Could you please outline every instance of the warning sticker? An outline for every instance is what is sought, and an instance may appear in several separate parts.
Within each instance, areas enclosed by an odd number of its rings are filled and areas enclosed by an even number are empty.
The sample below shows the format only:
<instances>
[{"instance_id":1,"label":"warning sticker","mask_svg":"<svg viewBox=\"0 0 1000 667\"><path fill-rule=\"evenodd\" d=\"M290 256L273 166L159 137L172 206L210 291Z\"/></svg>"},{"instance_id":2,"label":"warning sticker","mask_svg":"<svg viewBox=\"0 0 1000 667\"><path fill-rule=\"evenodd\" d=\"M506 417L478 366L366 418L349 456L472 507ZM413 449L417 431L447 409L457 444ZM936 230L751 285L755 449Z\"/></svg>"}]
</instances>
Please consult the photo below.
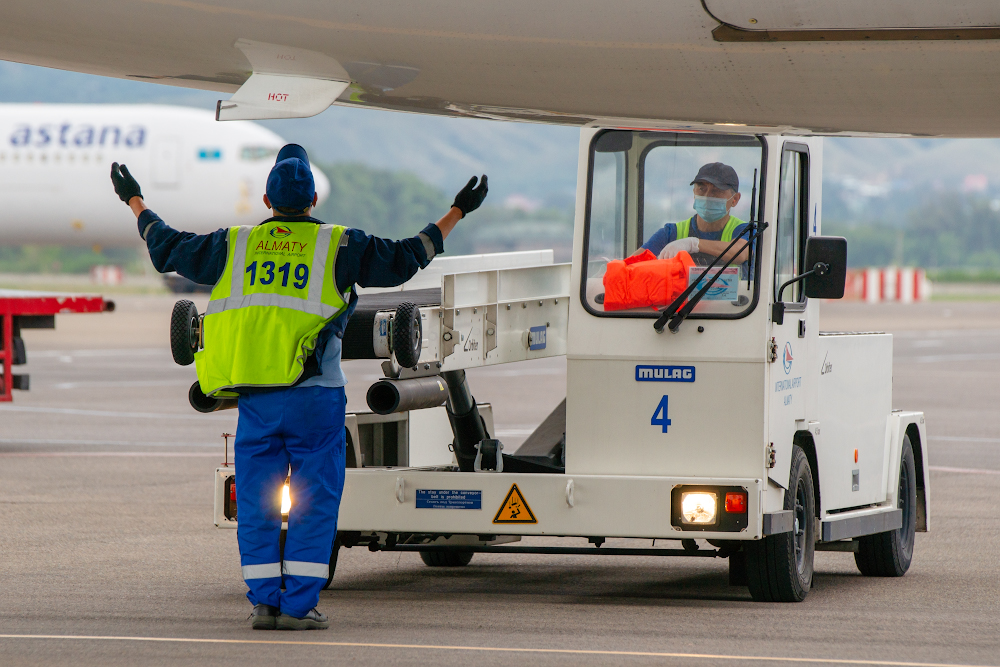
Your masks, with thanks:
<instances>
[{"instance_id":1,"label":"warning sticker","mask_svg":"<svg viewBox=\"0 0 1000 667\"><path fill-rule=\"evenodd\" d=\"M463 509L480 510L482 493L480 490L438 490L416 489L416 509Z\"/></svg>"},{"instance_id":2,"label":"warning sticker","mask_svg":"<svg viewBox=\"0 0 1000 667\"><path fill-rule=\"evenodd\" d=\"M516 484L513 484L493 520L493 524L536 524L537 520Z\"/></svg>"}]
</instances>

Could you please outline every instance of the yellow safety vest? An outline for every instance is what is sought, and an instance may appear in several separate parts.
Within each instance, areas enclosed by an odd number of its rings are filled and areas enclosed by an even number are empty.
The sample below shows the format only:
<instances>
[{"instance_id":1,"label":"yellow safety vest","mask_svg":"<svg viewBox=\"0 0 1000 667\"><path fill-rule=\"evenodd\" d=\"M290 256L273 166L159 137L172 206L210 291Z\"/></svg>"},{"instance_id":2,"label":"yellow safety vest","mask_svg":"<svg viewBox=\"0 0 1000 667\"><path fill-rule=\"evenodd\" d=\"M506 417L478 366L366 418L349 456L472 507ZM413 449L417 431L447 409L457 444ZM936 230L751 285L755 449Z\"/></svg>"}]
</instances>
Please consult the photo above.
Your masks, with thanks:
<instances>
[{"instance_id":1,"label":"yellow safety vest","mask_svg":"<svg viewBox=\"0 0 1000 667\"><path fill-rule=\"evenodd\" d=\"M722 230L720 241L725 242L731 242L735 231L739 226L747 223L730 214L729 220ZM677 239L685 238L690 236L691 219L676 223Z\"/></svg>"},{"instance_id":2,"label":"yellow safety vest","mask_svg":"<svg viewBox=\"0 0 1000 667\"><path fill-rule=\"evenodd\" d=\"M306 222L267 221L256 226L238 226L229 229L226 270L213 289L203 323L203 348L194 355L201 390L207 395L246 388L289 387L297 383L302 376L306 359L314 351L318 334L326 324L345 311L350 299L350 291L339 294L335 279L336 254L347 241L346 227Z\"/></svg>"}]
</instances>

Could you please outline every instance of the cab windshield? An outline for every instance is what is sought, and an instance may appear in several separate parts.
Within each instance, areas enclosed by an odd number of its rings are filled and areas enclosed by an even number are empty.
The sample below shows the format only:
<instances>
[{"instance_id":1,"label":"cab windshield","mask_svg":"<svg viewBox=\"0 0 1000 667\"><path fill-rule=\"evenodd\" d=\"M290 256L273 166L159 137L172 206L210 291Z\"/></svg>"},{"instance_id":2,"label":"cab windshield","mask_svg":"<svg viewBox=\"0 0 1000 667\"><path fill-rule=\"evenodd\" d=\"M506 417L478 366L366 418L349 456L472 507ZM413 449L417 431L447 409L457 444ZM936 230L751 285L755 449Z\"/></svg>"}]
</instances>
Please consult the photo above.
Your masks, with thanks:
<instances>
[{"instance_id":1,"label":"cab windshield","mask_svg":"<svg viewBox=\"0 0 1000 667\"><path fill-rule=\"evenodd\" d=\"M692 312L691 318L733 319L747 315L757 303L761 242L746 243L756 230L751 227L751 199L756 175L759 199L764 199L759 182L765 156L763 141L756 137L735 135L609 130L595 136L590 152L590 186L585 236L585 251L581 295L586 308L595 316L654 317L705 270L717 257L722 257L712 275L732 257L734 261L721 274Z\"/></svg>"}]
</instances>

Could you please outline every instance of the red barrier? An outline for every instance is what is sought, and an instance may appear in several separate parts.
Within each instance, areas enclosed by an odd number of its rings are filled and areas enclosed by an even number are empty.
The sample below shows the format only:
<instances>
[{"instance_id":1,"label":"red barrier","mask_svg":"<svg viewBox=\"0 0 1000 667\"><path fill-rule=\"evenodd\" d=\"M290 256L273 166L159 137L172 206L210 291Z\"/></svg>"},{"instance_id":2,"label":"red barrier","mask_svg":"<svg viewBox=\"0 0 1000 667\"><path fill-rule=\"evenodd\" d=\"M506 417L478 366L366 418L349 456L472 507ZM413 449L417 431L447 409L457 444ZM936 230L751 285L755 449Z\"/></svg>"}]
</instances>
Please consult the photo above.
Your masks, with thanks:
<instances>
[{"instance_id":1,"label":"red barrier","mask_svg":"<svg viewBox=\"0 0 1000 667\"><path fill-rule=\"evenodd\" d=\"M930 284L923 269L908 267L889 267L881 268L849 269L847 272L844 298L850 300L858 300L870 303L889 302L910 303L929 300L930 294Z\"/></svg>"}]
</instances>

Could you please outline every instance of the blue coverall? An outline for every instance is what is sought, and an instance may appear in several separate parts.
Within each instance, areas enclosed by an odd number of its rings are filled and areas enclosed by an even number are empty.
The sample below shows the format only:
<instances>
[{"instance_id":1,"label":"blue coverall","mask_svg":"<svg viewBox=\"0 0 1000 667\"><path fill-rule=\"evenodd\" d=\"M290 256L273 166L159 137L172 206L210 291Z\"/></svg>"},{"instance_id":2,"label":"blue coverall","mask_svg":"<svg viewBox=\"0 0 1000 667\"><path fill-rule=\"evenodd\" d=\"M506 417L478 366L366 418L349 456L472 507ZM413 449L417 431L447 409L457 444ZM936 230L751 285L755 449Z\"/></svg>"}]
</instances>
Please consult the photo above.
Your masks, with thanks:
<instances>
[{"instance_id":1,"label":"blue coverall","mask_svg":"<svg viewBox=\"0 0 1000 667\"><path fill-rule=\"evenodd\" d=\"M282 613L301 618L318 604L319 594L327 580L345 473L345 379L340 367L341 341L348 320L358 302L353 286L388 287L400 285L431 261L420 236L394 241L371 236L357 229L348 229L348 246L341 248L336 260L335 278L340 294L352 287L348 309L324 328L317 341L315 374L293 388L240 394L239 419L235 446L238 540L244 577L249 589L247 596L252 604L265 603L279 608ZM148 209L137 218L140 234L145 238L154 268L161 272L173 271L199 284L214 285L223 274L227 259L227 229L201 235L174 230ZM279 555L280 492L290 464L292 469L290 490L291 502L283 561ZM443 239L438 226L430 224L422 230L438 255L443 251ZM305 217L276 217L281 222L321 221ZM283 578L286 590L280 591Z\"/></svg>"}]
</instances>

